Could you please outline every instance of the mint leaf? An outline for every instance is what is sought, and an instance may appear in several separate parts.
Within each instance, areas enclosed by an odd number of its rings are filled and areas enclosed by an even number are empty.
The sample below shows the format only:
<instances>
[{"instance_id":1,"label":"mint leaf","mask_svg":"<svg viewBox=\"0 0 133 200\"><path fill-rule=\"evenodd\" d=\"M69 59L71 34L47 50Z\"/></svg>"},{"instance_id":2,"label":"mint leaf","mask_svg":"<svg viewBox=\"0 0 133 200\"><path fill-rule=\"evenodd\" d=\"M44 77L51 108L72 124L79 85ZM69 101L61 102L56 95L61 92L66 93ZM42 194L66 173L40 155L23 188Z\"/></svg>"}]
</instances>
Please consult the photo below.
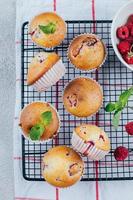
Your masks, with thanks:
<instances>
[{"instance_id":1,"label":"mint leaf","mask_svg":"<svg viewBox=\"0 0 133 200\"><path fill-rule=\"evenodd\" d=\"M112 125L116 128L118 127L121 114L122 110L126 107L129 99L133 94L133 86L130 87L130 88L122 92L120 96L119 95L119 100L117 102L113 103L106 104L108 105L105 107L105 111L108 112L114 112L113 120L112 121ZM133 109L133 107L129 107L132 109Z\"/></svg>"},{"instance_id":2,"label":"mint leaf","mask_svg":"<svg viewBox=\"0 0 133 200\"><path fill-rule=\"evenodd\" d=\"M121 111L123 109L123 105L121 101L119 101L115 103L115 111Z\"/></svg>"},{"instance_id":3,"label":"mint leaf","mask_svg":"<svg viewBox=\"0 0 133 200\"><path fill-rule=\"evenodd\" d=\"M119 102L121 102L123 109L125 107L128 101L128 100L133 93L133 85L132 87L126 90L121 94L119 98Z\"/></svg>"},{"instance_id":4,"label":"mint leaf","mask_svg":"<svg viewBox=\"0 0 133 200\"><path fill-rule=\"evenodd\" d=\"M129 89L130 94L133 95L133 87L132 85Z\"/></svg>"},{"instance_id":5,"label":"mint leaf","mask_svg":"<svg viewBox=\"0 0 133 200\"><path fill-rule=\"evenodd\" d=\"M43 125L41 124L37 124L31 128L29 134L31 140L40 140L40 138L42 135L45 129Z\"/></svg>"},{"instance_id":6,"label":"mint leaf","mask_svg":"<svg viewBox=\"0 0 133 200\"><path fill-rule=\"evenodd\" d=\"M52 112L51 111L47 111L41 114L42 122L44 125L45 126L49 125L51 123L52 119Z\"/></svg>"},{"instance_id":7,"label":"mint leaf","mask_svg":"<svg viewBox=\"0 0 133 200\"><path fill-rule=\"evenodd\" d=\"M107 112L111 112L115 110L115 103L108 103L105 108L106 113Z\"/></svg>"},{"instance_id":8,"label":"mint leaf","mask_svg":"<svg viewBox=\"0 0 133 200\"><path fill-rule=\"evenodd\" d=\"M113 125L116 130L119 124L121 113L121 111L116 111L114 114L112 122L112 126Z\"/></svg>"},{"instance_id":9,"label":"mint leaf","mask_svg":"<svg viewBox=\"0 0 133 200\"><path fill-rule=\"evenodd\" d=\"M52 119L52 113L51 111L47 111L41 114L41 122L35 125L30 129L29 134L30 139L35 141L36 140L40 140L40 139L43 134L45 130L45 126L49 125Z\"/></svg>"},{"instance_id":10,"label":"mint leaf","mask_svg":"<svg viewBox=\"0 0 133 200\"><path fill-rule=\"evenodd\" d=\"M56 30L56 24L55 24L51 22L45 26L43 25L39 25L40 30L44 33L47 34L53 34Z\"/></svg>"}]
</instances>

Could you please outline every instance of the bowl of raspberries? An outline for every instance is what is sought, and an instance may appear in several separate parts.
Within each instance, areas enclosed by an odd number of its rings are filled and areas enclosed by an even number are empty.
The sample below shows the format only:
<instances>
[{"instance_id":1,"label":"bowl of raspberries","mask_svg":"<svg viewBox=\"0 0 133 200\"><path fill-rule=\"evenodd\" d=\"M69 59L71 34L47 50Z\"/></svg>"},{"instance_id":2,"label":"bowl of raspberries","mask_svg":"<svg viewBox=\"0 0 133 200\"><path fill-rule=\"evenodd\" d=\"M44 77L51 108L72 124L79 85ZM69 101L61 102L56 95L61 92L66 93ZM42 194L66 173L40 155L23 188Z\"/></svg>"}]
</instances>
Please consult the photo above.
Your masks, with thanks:
<instances>
[{"instance_id":1,"label":"bowl of raspberries","mask_svg":"<svg viewBox=\"0 0 133 200\"><path fill-rule=\"evenodd\" d=\"M111 30L111 38L113 47L116 54L120 61L128 68L133 71L133 1L132 1L130 2L129 2L120 9L117 13L113 20Z\"/></svg>"}]
</instances>

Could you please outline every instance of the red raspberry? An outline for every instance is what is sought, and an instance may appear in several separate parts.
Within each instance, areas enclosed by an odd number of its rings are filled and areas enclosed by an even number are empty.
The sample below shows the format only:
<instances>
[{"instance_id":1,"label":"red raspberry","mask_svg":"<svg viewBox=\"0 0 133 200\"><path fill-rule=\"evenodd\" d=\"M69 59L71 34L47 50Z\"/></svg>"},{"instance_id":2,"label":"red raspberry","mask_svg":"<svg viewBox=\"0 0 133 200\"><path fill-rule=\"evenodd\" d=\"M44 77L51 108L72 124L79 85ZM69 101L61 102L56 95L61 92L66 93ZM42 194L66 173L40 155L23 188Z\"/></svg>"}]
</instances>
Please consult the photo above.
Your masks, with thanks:
<instances>
[{"instance_id":1,"label":"red raspberry","mask_svg":"<svg viewBox=\"0 0 133 200\"><path fill-rule=\"evenodd\" d=\"M131 44L133 44L133 37L131 36L130 36L125 40L127 41Z\"/></svg>"},{"instance_id":2,"label":"red raspberry","mask_svg":"<svg viewBox=\"0 0 133 200\"><path fill-rule=\"evenodd\" d=\"M133 14L129 16L127 22L128 23L132 22L133 24Z\"/></svg>"},{"instance_id":3,"label":"red raspberry","mask_svg":"<svg viewBox=\"0 0 133 200\"><path fill-rule=\"evenodd\" d=\"M128 123L125 125L126 132L130 135L133 135L133 121Z\"/></svg>"},{"instance_id":4,"label":"red raspberry","mask_svg":"<svg viewBox=\"0 0 133 200\"><path fill-rule=\"evenodd\" d=\"M121 41L117 46L119 51L120 51L121 54L124 54L130 51L131 44L127 41Z\"/></svg>"},{"instance_id":5,"label":"red raspberry","mask_svg":"<svg viewBox=\"0 0 133 200\"><path fill-rule=\"evenodd\" d=\"M123 59L129 64L133 64L133 52L129 52L129 53L123 55Z\"/></svg>"},{"instance_id":6,"label":"red raspberry","mask_svg":"<svg viewBox=\"0 0 133 200\"><path fill-rule=\"evenodd\" d=\"M123 40L129 37L129 30L127 26L125 25L126 26L122 26L117 29L117 36L118 38Z\"/></svg>"},{"instance_id":7,"label":"red raspberry","mask_svg":"<svg viewBox=\"0 0 133 200\"><path fill-rule=\"evenodd\" d=\"M133 36L133 25L130 31L130 35Z\"/></svg>"},{"instance_id":8,"label":"red raspberry","mask_svg":"<svg viewBox=\"0 0 133 200\"><path fill-rule=\"evenodd\" d=\"M133 22L131 22L127 24L126 25L129 31L130 32L133 26Z\"/></svg>"},{"instance_id":9,"label":"red raspberry","mask_svg":"<svg viewBox=\"0 0 133 200\"><path fill-rule=\"evenodd\" d=\"M125 160L128 156L129 152L127 148L122 146L120 146L116 148L114 152L114 156L117 161L121 161Z\"/></svg>"}]
</instances>

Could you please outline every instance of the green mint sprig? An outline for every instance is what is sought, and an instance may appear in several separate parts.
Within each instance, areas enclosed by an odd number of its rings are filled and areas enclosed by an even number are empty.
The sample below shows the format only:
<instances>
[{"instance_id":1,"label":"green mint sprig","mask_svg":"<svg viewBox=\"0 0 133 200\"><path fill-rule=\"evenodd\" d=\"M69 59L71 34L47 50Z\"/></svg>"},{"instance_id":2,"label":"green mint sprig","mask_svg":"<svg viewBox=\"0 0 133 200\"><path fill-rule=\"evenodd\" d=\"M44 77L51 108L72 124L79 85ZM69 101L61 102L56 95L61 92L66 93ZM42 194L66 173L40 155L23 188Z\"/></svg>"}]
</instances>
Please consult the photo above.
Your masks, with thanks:
<instances>
[{"instance_id":1,"label":"green mint sprig","mask_svg":"<svg viewBox=\"0 0 133 200\"><path fill-rule=\"evenodd\" d=\"M55 24L51 22L45 26L43 25L39 25L40 30L44 33L47 34L53 34L56 30L56 24Z\"/></svg>"},{"instance_id":2,"label":"green mint sprig","mask_svg":"<svg viewBox=\"0 0 133 200\"><path fill-rule=\"evenodd\" d=\"M46 126L47 126L51 123L52 119L52 112L50 111L45 111L47 112L44 112L41 114L41 118L40 123L35 124L31 129L30 128L29 135L30 139L36 141L36 140L40 140L40 139L44 132L46 128Z\"/></svg>"},{"instance_id":3,"label":"green mint sprig","mask_svg":"<svg viewBox=\"0 0 133 200\"><path fill-rule=\"evenodd\" d=\"M114 113L113 115L112 124L116 130L117 128L118 127L121 115L121 113L123 110L127 105L129 99L133 94L133 86L131 86L131 87L123 92L122 93L119 97L118 101L114 103L108 103L105 108L106 113L107 112L111 112L109 113L113 112ZM132 107L128 107L132 109L133 109Z\"/></svg>"},{"instance_id":4,"label":"green mint sprig","mask_svg":"<svg viewBox=\"0 0 133 200\"><path fill-rule=\"evenodd\" d=\"M31 128L30 131L30 139L33 140L39 140L43 133L45 129L43 125L41 124L37 124Z\"/></svg>"},{"instance_id":5,"label":"green mint sprig","mask_svg":"<svg viewBox=\"0 0 133 200\"><path fill-rule=\"evenodd\" d=\"M47 111L41 114L41 119L44 126L45 126L49 125L52 119L52 112L51 111Z\"/></svg>"}]
</instances>

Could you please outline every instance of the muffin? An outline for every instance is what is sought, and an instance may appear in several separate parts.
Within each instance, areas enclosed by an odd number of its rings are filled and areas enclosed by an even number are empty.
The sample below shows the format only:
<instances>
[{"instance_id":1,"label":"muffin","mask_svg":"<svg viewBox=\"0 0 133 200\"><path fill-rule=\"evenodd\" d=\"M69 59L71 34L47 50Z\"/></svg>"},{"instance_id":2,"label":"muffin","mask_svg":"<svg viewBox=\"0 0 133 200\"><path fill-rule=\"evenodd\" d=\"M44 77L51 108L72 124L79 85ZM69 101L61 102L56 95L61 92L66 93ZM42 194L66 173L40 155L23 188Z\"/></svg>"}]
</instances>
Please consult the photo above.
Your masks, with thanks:
<instances>
[{"instance_id":1,"label":"muffin","mask_svg":"<svg viewBox=\"0 0 133 200\"><path fill-rule=\"evenodd\" d=\"M89 70L96 69L100 67L104 61L106 56L106 52L104 43L95 35L93 34L82 34L73 39L68 49L68 56L72 64L76 67L82 70Z\"/></svg>"},{"instance_id":2,"label":"muffin","mask_svg":"<svg viewBox=\"0 0 133 200\"><path fill-rule=\"evenodd\" d=\"M45 52L40 52L34 57L29 65L28 69L27 82L28 85L33 85L33 86L37 91L41 92L46 90L60 80L65 73L65 67L61 59L57 54L53 52L49 53Z\"/></svg>"},{"instance_id":3,"label":"muffin","mask_svg":"<svg viewBox=\"0 0 133 200\"><path fill-rule=\"evenodd\" d=\"M73 115L79 117L88 117L96 113L100 108L102 104L103 96L103 94L100 85L95 81L89 78L81 77L80 77L71 81L66 87L64 91L63 98L64 105L66 110Z\"/></svg>"},{"instance_id":4,"label":"muffin","mask_svg":"<svg viewBox=\"0 0 133 200\"><path fill-rule=\"evenodd\" d=\"M37 44L39 46L47 48L51 48L57 46L64 40L66 33L66 24L62 18L56 14L52 12L45 12L47 13L42 13L34 17L31 21L29 25L29 33L33 42Z\"/></svg>"},{"instance_id":5,"label":"muffin","mask_svg":"<svg viewBox=\"0 0 133 200\"><path fill-rule=\"evenodd\" d=\"M73 148L84 156L86 156L90 159L93 160L97 160L97 161L102 159L107 155L110 150L110 141L108 137L104 131L100 128L94 125L88 124L82 124L74 129L72 137L72 144Z\"/></svg>"},{"instance_id":6,"label":"muffin","mask_svg":"<svg viewBox=\"0 0 133 200\"><path fill-rule=\"evenodd\" d=\"M19 126L20 126L23 132L24 137L29 140L37 142L35 141L43 142L53 138L57 135L60 126L60 122L59 117L56 110L53 106L48 103L44 102L34 102L29 104L21 111L20 118L20 122Z\"/></svg>"},{"instance_id":7,"label":"muffin","mask_svg":"<svg viewBox=\"0 0 133 200\"><path fill-rule=\"evenodd\" d=\"M66 146L58 146L51 149L45 154L44 155L42 163L42 174L45 180L50 184L56 187L60 187L65 188L63 187L68 187L74 184L81 179L83 173L84 165L84 164L81 158L73 149Z\"/></svg>"}]
</instances>

